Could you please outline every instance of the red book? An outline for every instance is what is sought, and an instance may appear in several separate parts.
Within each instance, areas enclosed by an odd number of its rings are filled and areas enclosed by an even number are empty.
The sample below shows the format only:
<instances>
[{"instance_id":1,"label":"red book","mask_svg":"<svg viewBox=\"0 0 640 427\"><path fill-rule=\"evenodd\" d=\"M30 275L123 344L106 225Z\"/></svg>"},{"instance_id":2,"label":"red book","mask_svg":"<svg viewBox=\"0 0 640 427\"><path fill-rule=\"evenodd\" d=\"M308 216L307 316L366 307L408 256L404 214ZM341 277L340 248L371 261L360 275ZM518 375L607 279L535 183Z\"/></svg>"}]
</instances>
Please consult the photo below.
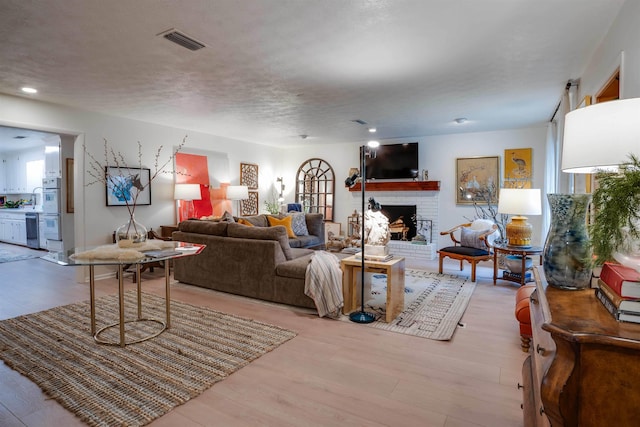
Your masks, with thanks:
<instances>
[{"instance_id":1,"label":"red book","mask_svg":"<svg viewBox=\"0 0 640 427\"><path fill-rule=\"evenodd\" d=\"M605 262L600 273L600 279L604 282L615 292L623 298L640 298L640 273L634 269L618 264L607 262Z\"/></svg>"}]
</instances>

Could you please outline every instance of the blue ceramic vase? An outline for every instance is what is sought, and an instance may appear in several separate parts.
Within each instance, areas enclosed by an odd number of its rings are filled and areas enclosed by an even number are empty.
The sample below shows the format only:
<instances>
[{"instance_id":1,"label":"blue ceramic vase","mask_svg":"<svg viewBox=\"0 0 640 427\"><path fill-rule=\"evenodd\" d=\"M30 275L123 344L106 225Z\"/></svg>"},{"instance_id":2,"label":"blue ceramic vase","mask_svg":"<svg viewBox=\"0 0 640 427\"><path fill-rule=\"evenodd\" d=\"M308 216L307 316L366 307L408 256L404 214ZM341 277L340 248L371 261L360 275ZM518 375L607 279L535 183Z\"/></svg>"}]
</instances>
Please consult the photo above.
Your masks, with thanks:
<instances>
[{"instance_id":1,"label":"blue ceramic vase","mask_svg":"<svg viewBox=\"0 0 640 427\"><path fill-rule=\"evenodd\" d=\"M589 288L591 279L590 247L586 223L586 217L591 195L587 194L547 194L551 212L551 222L544 248L543 259L543 267L548 284L557 288L570 289L582 289Z\"/></svg>"}]
</instances>

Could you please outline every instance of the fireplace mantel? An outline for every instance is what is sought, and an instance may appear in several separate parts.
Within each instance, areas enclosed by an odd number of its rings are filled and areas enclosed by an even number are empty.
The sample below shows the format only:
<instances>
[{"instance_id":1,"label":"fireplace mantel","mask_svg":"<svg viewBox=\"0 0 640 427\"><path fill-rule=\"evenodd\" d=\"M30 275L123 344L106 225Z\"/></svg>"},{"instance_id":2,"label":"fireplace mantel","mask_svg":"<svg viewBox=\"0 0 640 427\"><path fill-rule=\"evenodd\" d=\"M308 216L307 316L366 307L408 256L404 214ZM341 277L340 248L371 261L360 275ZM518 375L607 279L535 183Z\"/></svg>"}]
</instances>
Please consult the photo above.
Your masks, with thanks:
<instances>
[{"instance_id":1,"label":"fireplace mantel","mask_svg":"<svg viewBox=\"0 0 640 427\"><path fill-rule=\"evenodd\" d=\"M366 182L366 191L440 191L440 181L381 181L379 182ZM354 186L349 188L349 191L361 191L361 184L357 182Z\"/></svg>"}]
</instances>

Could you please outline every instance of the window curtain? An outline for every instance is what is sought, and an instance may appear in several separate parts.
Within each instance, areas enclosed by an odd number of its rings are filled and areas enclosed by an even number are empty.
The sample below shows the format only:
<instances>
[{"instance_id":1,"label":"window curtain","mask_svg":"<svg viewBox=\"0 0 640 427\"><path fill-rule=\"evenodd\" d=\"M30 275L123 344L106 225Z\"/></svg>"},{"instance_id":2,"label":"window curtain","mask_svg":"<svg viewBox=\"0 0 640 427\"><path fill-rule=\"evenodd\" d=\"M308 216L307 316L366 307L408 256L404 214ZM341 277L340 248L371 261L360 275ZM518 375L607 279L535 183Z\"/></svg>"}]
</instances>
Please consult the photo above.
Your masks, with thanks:
<instances>
[{"instance_id":1,"label":"window curtain","mask_svg":"<svg viewBox=\"0 0 640 427\"><path fill-rule=\"evenodd\" d=\"M565 115L577 106L577 93L578 87L575 82L570 81L567 85L563 93L557 110L547 127L547 133L545 149L546 158L544 188L544 193L542 203L543 210L542 223L542 237L541 242L545 241L547 232L550 224L550 211L546 194L553 193L573 193L574 187L574 183L573 174L563 173L561 169L562 157L563 136Z\"/></svg>"}]
</instances>

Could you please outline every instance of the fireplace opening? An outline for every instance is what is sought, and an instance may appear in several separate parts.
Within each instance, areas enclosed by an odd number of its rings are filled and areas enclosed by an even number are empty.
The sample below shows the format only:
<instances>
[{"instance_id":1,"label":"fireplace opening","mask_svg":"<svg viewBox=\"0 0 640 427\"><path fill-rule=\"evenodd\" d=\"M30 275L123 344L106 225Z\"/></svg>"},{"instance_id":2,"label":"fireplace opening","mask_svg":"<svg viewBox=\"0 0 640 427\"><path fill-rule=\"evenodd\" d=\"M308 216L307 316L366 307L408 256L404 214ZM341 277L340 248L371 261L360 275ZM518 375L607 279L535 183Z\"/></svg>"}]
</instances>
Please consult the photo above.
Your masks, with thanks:
<instances>
[{"instance_id":1,"label":"fireplace opening","mask_svg":"<svg viewBox=\"0 0 640 427\"><path fill-rule=\"evenodd\" d=\"M391 235L391 240L409 241L416 236L416 226L413 221L416 214L416 205L383 205L381 211L389 220L389 224Z\"/></svg>"}]
</instances>

